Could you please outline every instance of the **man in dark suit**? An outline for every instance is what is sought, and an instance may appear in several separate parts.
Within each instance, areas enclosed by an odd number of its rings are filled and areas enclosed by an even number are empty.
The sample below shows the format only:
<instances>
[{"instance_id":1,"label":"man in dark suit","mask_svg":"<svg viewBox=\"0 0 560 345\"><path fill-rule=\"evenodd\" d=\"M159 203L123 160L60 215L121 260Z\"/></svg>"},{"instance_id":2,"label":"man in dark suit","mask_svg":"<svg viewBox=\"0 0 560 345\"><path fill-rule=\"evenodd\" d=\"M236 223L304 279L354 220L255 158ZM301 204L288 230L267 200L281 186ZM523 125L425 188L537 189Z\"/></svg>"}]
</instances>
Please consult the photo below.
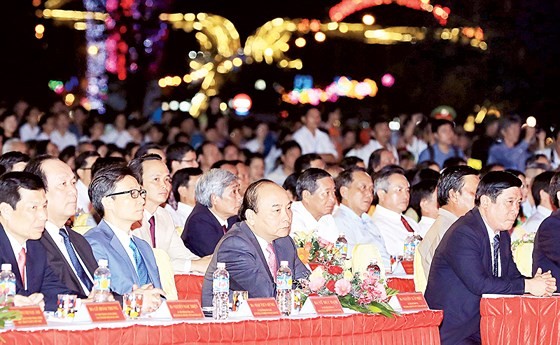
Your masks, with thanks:
<instances>
[{"instance_id":1,"label":"man in dark suit","mask_svg":"<svg viewBox=\"0 0 560 345\"><path fill-rule=\"evenodd\" d=\"M242 221L235 224L219 242L205 275L202 290L202 306L207 307L212 306L212 276L219 262L223 262L230 275L230 290L248 290L249 298L264 297L276 297L275 277L280 261L287 261L292 271L294 281L308 276L309 272L298 257L294 242L289 235L292 217L291 202L285 190L270 180L263 179L252 183L247 190L239 213Z\"/></svg>"},{"instance_id":2,"label":"man in dark suit","mask_svg":"<svg viewBox=\"0 0 560 345\"><path fill-rule=\"evenodd\" d=\"M537 296L550 295L556 290L555 280L549 272L543 274L539 269L532 279L522 276L513 261L510 244L511 240L507 230L511 228L518 214L521 198L521 182L515 175L501 171L487 173L480 182L477 189L475 200L476 207L456 221L446 233L436 251L431 265L425 297L431 309L443 309L444 316L440 331L442 345L461 344L480 344L480 300L483 294L521 294L527 292Z\"/></svg>"},{"instance_id":3,"label":"man in dark suit","mask_svg":"<svg viewBox=\"0 0 560 345\"><path fill-rule=\"evenodd\" d=\"M25 171L33 173L42 179L46 189L46 197L48 202L47 209L48 217L43 234L40 241L47 251L47 263L63 283L70 289L78 292L78 298L87 298L91 293L93 285L93 274L98 265L89 244L82 235L74 231L70 227L65 225L69 218L76 213L77 192L76 185L76 178L70 167L58 158L46 155L33 158L26 167Z\"/></svg>"},{"instance_id":4,"label":"man in dark suit","mask_svg":"<svg viewBox=\"0 0 560 345\"><path fill-rule=\"evenodd\" d=\"M47 201L45 195L44 186L39 176L26 172L11 172L0 176L0 262L11 264L16 278L16 305L40 305L50 312L57 309L57 294L76 294L62 283L47 263L47 254L44 248L38 240L42 235L47 217Z\"/></svg>"},{"instance_id":5,"label":"man in dark suit","mask_svg":"<svg viewBox=\"0 0 560 345\"><path fill-rule=\"evenodd\" d=\"M234 223L238 221L237 213L239 209L243 197L240 193L240 185L236 176L232 173L223 169L212 169L202 175L196 185L195 194L197 203L185 224L184 230L181 236L185 245L191 252L200 257L204 257L213 253L217 243Z\"/></svg>"},{"instance_id":6,"label":"man in dark suit","mask_svg":"<svg viewBox=\"0 0 560 345\"><path fill-rule=\"evenodd\" d=\"M560 249L558 245L560 242L560 209L558 209L560 204L559 200L560 194L560 172L556 172L552 178L549 185L548 192L556 209L553 213L542 222L537 231L534 242L533 259L533 274L540 268L543 270L550 270L554 278L560 279Z\"/></svg>"},{"instance_id":7,"label":"man in dark suit","mask_svg":"<svg viewBox=\"0 0 560 345\"><path fill-rule=\"evenodd\" d=\"M111 273L110 289L113 294L122 295L132 291L143 294L143 312L150 312L156 310L161 304L161 298L165 293L162 288L153 250L148 243L132 234L131 225L142 219L146 193L142 188L130 168L119 166L110 166L97 171L89 188L89 193L93 206L102 219L98 225L87 232L84 236L91 246L96 260L106 259Z\"/></svg>"}]
</instances>

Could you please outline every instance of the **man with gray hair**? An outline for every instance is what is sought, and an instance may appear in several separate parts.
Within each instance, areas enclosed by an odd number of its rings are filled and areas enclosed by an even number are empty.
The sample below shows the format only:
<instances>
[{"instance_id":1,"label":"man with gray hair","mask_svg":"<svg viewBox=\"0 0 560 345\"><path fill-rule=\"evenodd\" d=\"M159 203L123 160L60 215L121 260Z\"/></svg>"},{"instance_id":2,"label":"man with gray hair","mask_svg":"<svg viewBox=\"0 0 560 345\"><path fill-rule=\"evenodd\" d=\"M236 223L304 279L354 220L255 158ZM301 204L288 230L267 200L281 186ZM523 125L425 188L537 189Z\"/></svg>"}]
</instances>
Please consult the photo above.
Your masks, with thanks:
<instances>
[{"instance_id":1,"label":"man with gray hair","mask_svg":"<svg viewBox=\"0 0 560 345\"><path fill-rule=\"evenodd\" d=\"M186 247L195 254L201 257L212 254L218 242L226 232L238 219L237 214L243 198L240 192L240 185L236 176L230 172L222 169L212 169L202 175L196 185L195 192L196 204L192 212L185 223L184 230L181 237Z\"/></svg>"}]
</instances>

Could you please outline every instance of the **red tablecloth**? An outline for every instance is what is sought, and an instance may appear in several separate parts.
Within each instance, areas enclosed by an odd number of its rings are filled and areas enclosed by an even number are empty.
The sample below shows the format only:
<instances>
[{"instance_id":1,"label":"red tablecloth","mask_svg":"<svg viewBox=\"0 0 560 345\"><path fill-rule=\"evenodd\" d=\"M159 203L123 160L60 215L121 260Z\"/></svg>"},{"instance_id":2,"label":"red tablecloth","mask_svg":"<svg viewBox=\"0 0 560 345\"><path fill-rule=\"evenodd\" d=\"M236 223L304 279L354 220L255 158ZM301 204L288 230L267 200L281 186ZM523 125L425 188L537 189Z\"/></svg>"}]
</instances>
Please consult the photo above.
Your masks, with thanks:
<instances>
[{"instance_id":1,"label":"red tablecloth","mask_svg":"<svg viewBox=\"0 0 560 345\"><path fill-rule=\"evenodd\" d=\"M353 314L342 317L319 317L303 319L250 320L235 322L182 323L170 325L135 325L118 328L97 328L89 330L62 330L52 329L36 331L11 330L0 334L7 344L44 345L99 345L103 344L122 345L129 344L133 345L222 344L250 344L254 345L267 344L324 344L397 345L435 345L440 344L438 328L443 316L442 311L423 311L389 319L378 315Z\"/></svg>"},{"instance_id":2,"label":"red tablecloth","mask_svg":"<svg viewBox=\"0 0 560 345\"><path fill-rule=\"evenodd\" d=\"M203 276L195 275L183 274L181 275L175 275L175 281L179 299L196 299L200 301L202 288ZM399 278L391 277L387 279L387 285L401 292L414 292L415 290L414 280L409 278Z\"/></svg>"},{"instance_id":3,"label":"red tablecloth","mask_svg":"<svg viewBox=\"0 0 560 345\"><path fill-rule=\"evenodd\" d=\"M522 345L529 344L560 344L560 298L556 296L548 298L540 298L525 296L514 296L516 297L482 298L481 303L481 330L482 344L487 345L518 344Z\"/></svg>"}]
</instances>

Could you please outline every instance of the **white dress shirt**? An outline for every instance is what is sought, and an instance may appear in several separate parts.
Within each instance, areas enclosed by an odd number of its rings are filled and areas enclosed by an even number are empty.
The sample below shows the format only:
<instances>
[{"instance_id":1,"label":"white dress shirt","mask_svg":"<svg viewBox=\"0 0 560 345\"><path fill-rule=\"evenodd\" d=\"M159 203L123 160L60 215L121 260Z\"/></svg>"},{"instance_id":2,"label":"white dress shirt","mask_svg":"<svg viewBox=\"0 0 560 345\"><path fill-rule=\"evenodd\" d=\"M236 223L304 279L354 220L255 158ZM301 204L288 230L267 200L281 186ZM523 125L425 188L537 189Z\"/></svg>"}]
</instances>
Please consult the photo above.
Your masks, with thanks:
<instances>
[{"instance_id":1,"label":"white dress shirt","mask_svg":"<svg viewBox=\"0 0 560 345\"><path fill-rule=\"evenodd\" d=\"M365 165L369 168L369 158L374 151L381 148L386 148L392 152L395 158L395 162L399 163L398 155L397 151L395 147L389 144L385 147L380 144L377 140L372 139L365 145L361 147L352 149L346 153L345 157L355 156L360 158L364 161Z\"/></svg>"},{"instance_id":2,"label":"white dress shirt","mask_svg":"<svg viewBox=\"0 0 560 345\"><path fill-rule=\"evenodd\" d=\"M359 216L347 206L340 204L333 217L339 231L344 233L348 243L348 257L351 257L354 246L360 244L372 244L376 246L380 254L383 261L383 267L391 267L390 260L390 256L386 248L384 240L379 230L369 215L366 212Z\"/></svg>"},{"instance_id":3,"label":"white dress shirt","mask_svg":"<svg viewBox=\"0 0 560 345\"><path fill-rule=\"evenodd\" d=\"M293 134L293 139L298 142L301 147L302 151L302 155L310 153L325 154L332 154L336 158L338 158L338 153L333 143L328 134L325 133L318 129L315 130L315 134L312 134L310 130L305 126L304 126L299 129Z\"/></svg>"},{"instance_id":4,"label":"white dress shirt","mask_svg":"<svg viewBox=\"0 0 560 345\"><path fill-rule=\"evenodd\" d=\"M82 212L89 213L90 209L91 202L88 193L88 186L86 186L80 179L76 181L77 197L77 211L81 210Z\"/></svg>"},{"instance_id":5,"label":"white dress shirt","mask_svg":"<svg viewBox=\"0 0 560 345\"><path fill-rule=\"evenodd\" d=\"M324 215L317 221L309 211L304 206L300 200L292 203L291 211L293 212L290 236L295 237L300 232L306 233L308 234L312 232L317 231L318 236L334 244L339 235L339 232L333 217L331 214Z\"/></svg>"},{"instance_id":6,"label":"white dress shirt","mask_svg":"<svg viewBox=\"0 0 560 345\"><path fill-rule=\"evenodd\" d=\"M25 249L26 255L26 263L29 258L27 258L27 253L26 242L22 245L7 231L5 231L6 234L10 242L10 244L14 253L16 261L16 267L12 267L12 272L15 272L15 270L19 270L19 268L17 265L18 258L19 254L20 253L22 248ZM27 283L28 279L27 278L26 268L25 266L24 276L26 277L22 277L25 283L24 289L27 289Z\"/></svg>"},{"instance_id":7,"label":"white dress shirt","mask_svg":"<svg viewBox=\"0 0 560 345\"><path fill-rule=\"evenodd\" d=\"M383 237L389 255L398 256L404 254L404 244L406 239L413 234L405 228L401 220L401 214L390 210L380 205L377 205L373 214L371 217L374 223L380 231ZM414 231L417 235L419 229L417 223L411 218L403 215Z\"/></svg>"},{"instance_id":8,"label":"white dress shirt","mask_svg":"<svg viewBox=\"0 0 560 345\"><path fill-rule=\"evenodd\" d=\"M445 233L458 218L456 215L442 208L438 208L438 216L423 238L423 240L419 243L416 255L420 255L421 261L426 279L428 278L431 264L435 252Z\"/></svg>"},{"instance_id":9,"label":"white dress shirt","mask_svg":"<svg viewBox=\"0 0 560 345\"><path fill-rule=\"evenodd\" d=\"M266 176L266 178L276 183L281 186L282 186L287 177L283 170L283 166L281 163L279 166Z\"/></svg>"},{"instance_id":10,"label":"white dress shirt","mask_svg":"<svg viewBox=\"0 0 560 345\"><path fill-rule=\"evenodd\" d=\"M38 136L41 130L39 126L32 127L28 124L30 123L25 123L20 127L19 132L20 139L24 142L37 139Z\"/></svg>"},{"instance_id":11,"label":"white dress shirt","mask_svg":"<svg viewBox=\"0 0 560 345\"><path fill-rule=\"evenodd\" d=\"M155 222L155 236L156 248L162 249L169 255L174 273L176 274L187 273L191 272L191 261L200 258L187 249L176 231L174 223L170 213L162 207L158 206L154 214ZM148 211L144 210L142 224L140 228L134 230L134 235L146 241L153 247L149 227L149 219L153 216Z\"/></svg>"},{"instance_id":12,"label":"white dress shirt","mask_svg":"<svg viewBox=\"0 0 560 345\"><path fill-rule=\"evenodd\" d=\"M57 130L55 130L51 133L50 138L51 142L57 145L58 149L61 151L65 148L69 146L77 146L78 144L78 139L75 134L69 131L67 131L63 134L62 134Z\"/></svg>"},{"instance_id":13,"label":"white dress shirt","mask_svg":"<svg viewBox=\"0 0 560 345\"><path fill-rule=\"evenodd\" d=\"M184 203L178 201L177 206L177 210L173 209L172 205L166 204L164 209L169 212L172 217L175 227L181 227L181 232L185 225L187 219L192 211L194 207Z\"/></svg>"},{"instance_id":14,"label":"white dress shirt","mask_svg":"<svg viewBox=\"0 0 560 345\"><path fill-rule=\"evenodd\" d=\"M424 216L423 215L418 223L419 228L418 233L423 239L429 229L434 223L436 219L430 217Z\"/></svg>"},{"instance_id":15,"label":"white dress shirt","mask_svg":"<svg viewBox=\"0 0 560 345\"><path fill-rule=\"evenodd\" d=\"M78 279L85 295L89 295L90 292L80 278L79 278L70 258L62 236L59 234L60 229L53 223L48 220L45 224L45 229L49 234L63 255L65 259ZM74 250L79 261L82 266L83 270L87 275L92 282L94 281L81 258L77 250L74 247Z\"/></svg>"},{"instance_id":16,"label":"white dress shirt","mask_svg":"<svg viewBox=\"0 0 560 345\"><path fill-rule=\"evenodd\" d=\"M537 232L538 229L540 225L544 220L546 218L550 216L552 212L553 211L543 206L539 205L538 207L537 205L536 212L531 216L530 216L522 226L526 232Z\"/></svg>"},{"instance_id":17,"label":"white dress shirt","mask_svg":"<svg viewBox=\"0 0 560 345\"><path fill-rule=\"evenodd\" d=\"M494 267L494 238L499 232L497 233L492 229L491 228L484 219L485 218L482 218L486 228L489 238L489 242L491 251L491 255L492 267ZM498 262L498 277L502 276L501 275L501 266L500 253L498 253L498 258L497 256Z\"/></svg>"}]
</instances>

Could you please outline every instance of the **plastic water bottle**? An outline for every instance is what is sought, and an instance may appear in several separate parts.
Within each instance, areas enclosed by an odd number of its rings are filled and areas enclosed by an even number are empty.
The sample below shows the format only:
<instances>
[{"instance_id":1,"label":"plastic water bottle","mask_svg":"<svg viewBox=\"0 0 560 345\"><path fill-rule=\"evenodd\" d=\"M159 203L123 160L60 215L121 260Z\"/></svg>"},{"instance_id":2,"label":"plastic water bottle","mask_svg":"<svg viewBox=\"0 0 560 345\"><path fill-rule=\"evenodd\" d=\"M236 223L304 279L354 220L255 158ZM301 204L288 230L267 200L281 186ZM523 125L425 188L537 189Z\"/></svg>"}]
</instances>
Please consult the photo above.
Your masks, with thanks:
<instances>
[{"instance_id":1,"label":"plastic water bottle","mask_svg":"<svg viewBox=\"0 0 560 345\"><path fill-rule=\"evenodd\" d=\"M373 259L367 267L367 271L374 275L375 277L376 275L379 280L381 277L381 269L377 262L377 260Z\"/></svg>"},{"instance_id":2,"label":"plastic water bottle","mask_svg":"<svg viewBox=\"0 0 560 345\"><path fill-rule=\"evenodd\" d=\"M348 243L344 233L340 233L335 243L335 246L340 256L343 260L346 260L348 251Z\"/></svg>"},{"instance_id":3,"label":"plastic water bottle","mask_svg":"<svg viewBox=\"0 0 560 345\"><path fill-rule=\"evenodd\" d=\"M292 274L291 270L288 265L288 261L281 261L280 266L277 272L276 282L277 286L277 294L276 299L279 310L282 315L289 316L292 310Z\"/></svg>"},{"instance_id":4,"label":"plastic water bottle","mask_svg":"<svg viewBox=\"0 0 560 345\"><path fill-rule=\"evenodd\" d=\"M229 308L229 274L225 267L225 263L221 262L217 262L217 268L213 274L213 318L217 320L223 320L228 318Z\"/></svg>"},{"instance_id":5,"label":"plastic water bottle","mask_svg":"<svg viewBox=\"0 0 560 345\"><path fill-rule=\"evenodd\" d=\"M12 271L12 267L10 263L6 263L1 265L0 280L0 306L5 306L10 307L14 305L14 297L16 293L16 280L15 275Z\"/></svg>"},{"instance_id":6,"label":"plastic water bottle","mask_svg":"<svg viewBox=\"0 0 560 345\"><path fill-rule=\"evenodd\" d=\"M404 251L403 260L407 261L411 261L414 259L415 249L418 244L420 241L420 237L415 235L411 235L406 238L404 244Z\"/></svg>"},{"instance_id":7,"label":"plastic water bottle","mask_svg":"<svg viewBox=\"0 0 560 345\"><path fill-rule=\"evenodd\" d=\"M108 265L108 261L105 259L100 259L98 262L98 267L94 273L94 285L93 290L95 291L94 296L94 302L107 302L111 294L110 289L111 274Z\"/></svg>"}]
</instances>

